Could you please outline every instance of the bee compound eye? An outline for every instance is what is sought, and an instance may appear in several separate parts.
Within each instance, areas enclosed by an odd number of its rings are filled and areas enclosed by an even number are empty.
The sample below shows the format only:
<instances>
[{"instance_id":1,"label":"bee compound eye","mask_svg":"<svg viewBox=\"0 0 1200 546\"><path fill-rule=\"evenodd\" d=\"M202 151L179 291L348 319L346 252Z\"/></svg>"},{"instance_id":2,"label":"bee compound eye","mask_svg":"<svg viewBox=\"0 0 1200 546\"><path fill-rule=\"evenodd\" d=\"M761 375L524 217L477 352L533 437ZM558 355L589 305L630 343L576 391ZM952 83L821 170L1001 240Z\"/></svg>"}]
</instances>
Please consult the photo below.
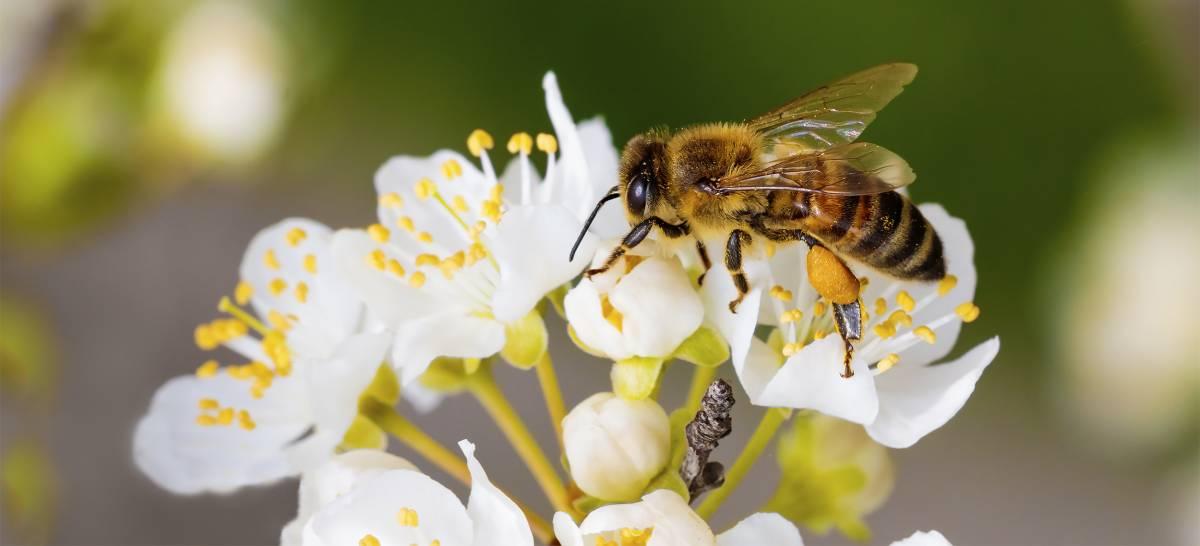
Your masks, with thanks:
<instances>
[{"instance_id":1,"label":"bee compound eye","mask_svg":"<svg viewBox=\"0 0 1200 546\"><path fill-rule=\"evenodd\" d=\"M640 172L631 177L628 187L626 196L627 206L632 213L639 216L644 214L650 188L650 178L644 173Z\"/></svg>"}]
</instances>

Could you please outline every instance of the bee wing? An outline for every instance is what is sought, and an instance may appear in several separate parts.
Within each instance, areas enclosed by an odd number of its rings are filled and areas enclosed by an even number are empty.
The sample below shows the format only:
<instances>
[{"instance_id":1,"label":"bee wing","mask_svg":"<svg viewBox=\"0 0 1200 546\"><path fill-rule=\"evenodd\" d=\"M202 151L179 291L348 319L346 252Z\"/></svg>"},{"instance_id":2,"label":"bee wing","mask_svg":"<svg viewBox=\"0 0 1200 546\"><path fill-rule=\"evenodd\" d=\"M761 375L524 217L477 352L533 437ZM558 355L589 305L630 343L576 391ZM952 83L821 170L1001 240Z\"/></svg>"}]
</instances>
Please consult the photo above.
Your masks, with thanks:
<instances>
[{"instance_id":1,"label":"bee wing","mask_svg":"<svg viewBox=\"0 0 1200 546\"><path fill-rule=\"evenodd\" d=\"M713 192L719 194L746 191L769 191L778 190L817 193L846 196L880 194L906 186L915 180L915 175L908 163L894 153L877 145L859 142L838 146L818 152L801 153L776 160L757 170L732 174L715 181Z\"/></svg>"},{"instance_id":2,"label":"bee wing","mask_svg":"<svg viewBox=\"0 0 1200 546\"><path fill-rule=\"evenodd\" d=\"M770 141L792 143L809 150L820 150L855 141L883 108L902 91L903 87L912 81L918 70L914 64L895 63L877 66L846 77L810 92L772 111L750 120L747 124Z\"/></svg>"}]
</instances>

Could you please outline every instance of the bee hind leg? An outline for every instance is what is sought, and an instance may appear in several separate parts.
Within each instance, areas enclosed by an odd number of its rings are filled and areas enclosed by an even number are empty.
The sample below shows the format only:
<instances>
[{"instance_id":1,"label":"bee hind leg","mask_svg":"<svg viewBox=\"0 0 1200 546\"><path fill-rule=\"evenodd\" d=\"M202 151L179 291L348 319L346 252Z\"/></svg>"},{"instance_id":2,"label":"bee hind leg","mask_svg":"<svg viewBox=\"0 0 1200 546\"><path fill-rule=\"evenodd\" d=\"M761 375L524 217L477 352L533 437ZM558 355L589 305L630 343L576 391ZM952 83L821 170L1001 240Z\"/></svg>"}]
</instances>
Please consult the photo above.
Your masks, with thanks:
<instances>
[{"instance_id":1,"label":"bee hind leg","mask_svg":"<svg viewBox=\"0 0 1200 546\"><path fill-rule=\"evenodd\" d=\"M733 280L734 285L738 292L737 297L729 303L730 312L737 313L737 308L744 298L749 289L748 281L742 268L742 248L751 242L750 235L743 230L735 230L730 233L726 247L725 264Z\"/></svg>"},{"instance_id":2,"label":"bee hind leg","mask_svg":"<svg viewBox=\"0 0 1200 546\"><path fill-rule=\"evenodd\" d=\"M659 227L668 238L677 238L689 234L690 230L686 222L678 225L671 224L657 217L649 217L634 226L622 240L621 244L612 251L600 267L586 270L583 276L588 277L606 272L616 261L630 250L640 244L649 234L654 227Z\"/></svg>"},{"instance_id":3,"label":"bee hind leg","mask_svg":"<svg viewBox=\"0 0 1200 546\"><path fill-rule=\"evenodd\" d=\"M861 305L858 300L848 304L832 304L836 327L845 347L844 358L844 370L841 377L848 378L853 377L854 373L851 368L851 363L853 356L853 346L852 341L860 340L862 336L863 320Z\"/></svg>"}]
</instances>

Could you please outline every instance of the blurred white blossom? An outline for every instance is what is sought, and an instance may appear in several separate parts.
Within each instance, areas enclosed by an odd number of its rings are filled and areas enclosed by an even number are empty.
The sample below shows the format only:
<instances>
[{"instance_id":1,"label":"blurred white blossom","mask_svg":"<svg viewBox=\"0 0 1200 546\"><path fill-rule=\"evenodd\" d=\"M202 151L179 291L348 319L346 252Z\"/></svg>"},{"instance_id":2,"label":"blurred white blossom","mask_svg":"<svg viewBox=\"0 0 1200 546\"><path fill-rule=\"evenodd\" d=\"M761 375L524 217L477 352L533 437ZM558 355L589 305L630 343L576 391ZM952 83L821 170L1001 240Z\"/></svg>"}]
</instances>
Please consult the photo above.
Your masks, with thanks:
<instances>
[{"instance_id":1,"label":"blurred white blossom","mask_svg":"<svg viewBox=\"0 0 1200 546\"><path fill-rule=\"evenodd\" d=\"M302 533L308 522L316 512L336 499L351 492L355 486L373 479L391 470L400 470L419 471L416 467L406 460L383 451L371 449L358 449L339 454L312 470L305 472L300 480L297 517L286 525L281 534L281 546L300 546L302 539Z\"/></svg>"}]
</instances>

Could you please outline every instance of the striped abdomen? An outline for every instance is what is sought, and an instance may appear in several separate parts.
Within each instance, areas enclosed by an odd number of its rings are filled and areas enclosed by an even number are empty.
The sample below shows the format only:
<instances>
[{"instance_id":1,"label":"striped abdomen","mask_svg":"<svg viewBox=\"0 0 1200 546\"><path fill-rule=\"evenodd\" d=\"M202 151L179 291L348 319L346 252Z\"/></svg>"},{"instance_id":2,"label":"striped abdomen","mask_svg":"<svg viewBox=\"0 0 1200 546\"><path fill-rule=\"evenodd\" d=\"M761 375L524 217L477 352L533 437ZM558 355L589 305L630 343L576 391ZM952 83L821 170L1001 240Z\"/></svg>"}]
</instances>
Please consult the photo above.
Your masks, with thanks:
<instances>
[{"instance_id":1,"label":"striped abdomen","mask_svg":"<svg viewBox=\"0 0 1200 546\"><path fill-rule=\"evenodd\" d=\"M945 277L946 271L942 242L932 226L909 200L895 192L858 196L840 196L812 193L773 191L769 199L772 220L779 222L789 219L791 225L818 239L844 257L854 259L890 275L903 279L934 281Z\"/></svg>"}]
</instances>

